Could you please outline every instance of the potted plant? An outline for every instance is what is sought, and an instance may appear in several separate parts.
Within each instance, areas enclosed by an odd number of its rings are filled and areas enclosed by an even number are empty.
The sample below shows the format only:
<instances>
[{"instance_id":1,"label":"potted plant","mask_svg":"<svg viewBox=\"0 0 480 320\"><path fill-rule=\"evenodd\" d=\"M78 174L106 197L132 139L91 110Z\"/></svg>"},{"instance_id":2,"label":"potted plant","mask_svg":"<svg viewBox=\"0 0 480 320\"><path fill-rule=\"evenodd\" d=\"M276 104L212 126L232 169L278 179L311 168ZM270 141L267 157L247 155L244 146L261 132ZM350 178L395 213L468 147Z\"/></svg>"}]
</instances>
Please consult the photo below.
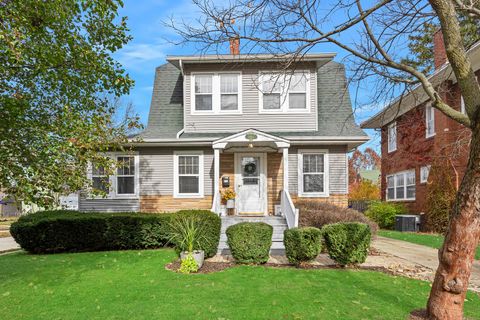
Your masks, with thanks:
<instances>
[{"instance_id":1,"label":"potted plant","mask_svg":"<svg viewBox=\"0 0 480 320\"><path fill-rule=\"evenodd\" d=\"M206 231L204 225L198 218L190 217L179 217L173 219L170 224L170 231L169 242L174 244L180 252L180 258L183 264L192 264L192 257L197 265L196 271L203 266L205 253L201 248L201 244L207 242ZM190 270L194 270L196 268L190 268Z\"/></svg>"},{"instance_id":2,"label":"potted plant","mask_svg":"<svg viewBox=\"0 0 480 320\"><path fill-rule=\"evenodd\" d=\"M227 188L222 191L222 198L226 203L226 207L227 209L231 209L235 208L235 200L236 194L232 188Z\"/></svg>"}]
</instances>

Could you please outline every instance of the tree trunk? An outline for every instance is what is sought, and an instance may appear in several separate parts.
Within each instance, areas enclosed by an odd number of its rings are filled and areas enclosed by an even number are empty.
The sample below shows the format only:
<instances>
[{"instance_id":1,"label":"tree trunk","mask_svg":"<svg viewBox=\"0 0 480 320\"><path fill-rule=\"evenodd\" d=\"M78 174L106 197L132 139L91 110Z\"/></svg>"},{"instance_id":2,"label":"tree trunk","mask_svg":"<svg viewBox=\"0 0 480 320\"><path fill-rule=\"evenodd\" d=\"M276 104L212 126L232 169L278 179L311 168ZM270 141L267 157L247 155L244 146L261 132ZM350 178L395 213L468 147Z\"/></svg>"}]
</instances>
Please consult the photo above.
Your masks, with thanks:
<instances>
[{"instance_id":1,"label":"tree trunk","mask_svg":"<svg viewBox=\"0 0 480 320\"><path fill-rule=\"evenodd\" d=\"M439 266L436 272L427 307L428 319L442 319L457 320L463 318L463 307L476 248L480 238L480 122L476 121L472 128L472 136L469 160L466 172L459 189L455 203L452 210L448 229L443 246L439 251Z\"/></svg>"}]
</instances>

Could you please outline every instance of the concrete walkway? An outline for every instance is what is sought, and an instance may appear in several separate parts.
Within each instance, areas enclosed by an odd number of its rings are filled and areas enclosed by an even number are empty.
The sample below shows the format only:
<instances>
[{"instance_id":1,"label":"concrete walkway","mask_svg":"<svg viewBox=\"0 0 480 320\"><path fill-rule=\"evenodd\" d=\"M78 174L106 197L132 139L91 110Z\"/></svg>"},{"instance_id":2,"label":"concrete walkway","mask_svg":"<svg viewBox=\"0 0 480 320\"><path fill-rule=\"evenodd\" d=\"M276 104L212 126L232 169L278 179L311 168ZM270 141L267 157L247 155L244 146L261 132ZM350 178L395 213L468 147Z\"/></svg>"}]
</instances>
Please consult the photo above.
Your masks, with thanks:
<instances>
[{"instance_id":1,"label":"concrete walkway","mask_svg":"<svg viewBox=\"0 0 480 320\"><path fill-rule=\"evenodd\" d=\"M0 238L0 253L8 252L11 251L15 250L20 249L20 247L15 241L13 238L14 237L3 237L5 238Z\"/></svg>"},{"instance_id":2,"label":"concrete walkway","mask_svg":"<svg viewBox=\"0 0 480 320\"><path fill-rule=\"evenodd\" d=\"M434 272L438 266L438 249L434 249L426 246L415 244L409 242L398 240L378 236L373 242L372 246L378 250L388 254L405 260L413 264L421 265L430 269ZM470 283L471 287L480 288L480 261L475 260L473 265L472 272L470 279Z\"/></svg>"}]
</instances>

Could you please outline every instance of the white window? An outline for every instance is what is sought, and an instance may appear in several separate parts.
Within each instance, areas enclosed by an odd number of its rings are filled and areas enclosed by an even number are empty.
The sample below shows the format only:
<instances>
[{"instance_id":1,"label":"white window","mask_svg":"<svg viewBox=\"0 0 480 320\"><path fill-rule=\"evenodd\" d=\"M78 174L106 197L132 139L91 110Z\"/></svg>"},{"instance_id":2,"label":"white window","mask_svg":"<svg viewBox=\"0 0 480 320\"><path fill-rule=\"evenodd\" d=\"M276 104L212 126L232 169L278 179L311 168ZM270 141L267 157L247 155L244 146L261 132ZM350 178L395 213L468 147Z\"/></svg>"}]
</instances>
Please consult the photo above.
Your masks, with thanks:
<instances>
[{"instance_id":1,"label":"white window","mask_svg":"<svg viewBox=\"0 0 480 320\"><path fill-rule=\"evenodd\" d=\"M213 75L209 74L204 74L200 75L196 75L194 78L195 88L195 111L213 111L213 93L212 95L213 90L212 85L213 79Z\"/></svg>"},{"instance_id":2,"label":"white window","mask_svg":"<svg viewBox=\"0 0 480 320\"><path fill-rule=\"evenodd\" d=\"M174 152L174 197L203 197L204 192L203 187L203 152L195 151L190 152Z\"/></svg>"},{"instance_id":3,"label":"white window","mask_svg":"<svg viewBox=\"0 0 480 320\"><path fill-rule=\"evenodd\" d=\"M326 150L300 150L298 154L298 165L299 175L298 187L300 196L328 196L328 156Z\"/></svg>"},{"instance_id":4,"label":"white window","mask_svg":"<svg viewBox=\"0 0 480 320\"><path fill-rule=\"evenodd\" d=\"M192 82L191 109L192 114L213 113L240 113L241 111L242 100L241 93L241 74L237 72L233 73L225 73L195 73L191 75Z\"/></svg>"},{"instance_id":5,"label":"white window","mask_svg":"<svg viewBox=\"0 0 480 320\"><path fill-rule=\"evenodd\" d=\"M118 165L116 179L116 193L119 195L132 195L136 193L135 189L135 158L132 156L118 156L117 159Z\"/></svg>"},{"instance_id":6,"label":"white window","mask_svg":"<svg viewBox=\"0 0 480 320\"><path fill-rule=\"evenodd\" d=\"M396 121L388 126L387 132L388 146L388 152L392 152L396 150L397 148L397 130Z\"/></svg>"},{"instance_id":7,"label":"white window","mask_svg":"<svg viewBox=\"0 0 480 320\"><path fill-rule=\"evenodd\" d=\"M310 109L309 98L310 93L308 89L310 82L310 73L307 71L296 71L293 73L289 73L285 74L281 73L260 73L260 88L259 92L260 110L262 112L309 112Z\"/></svg>"},{"instance_id":8,"label":"white window","mask_svg":"<svg viewBox=\"0 0 480 320\"><path fill-rule=\"evenodd\" d=\"M387 176L387 183L386 196L387 200L393 201L408 200L415 200L416 191L415 174L415 170L408 171L402 172Z\"/></svg>"},{"instance_id":9,"label":"white window","mask_svg":"<svg viewBox=\"0 0 480 320\"><path fill-rule=\"evenodd\" d=\"M425 108L426 126L426 136L427 138L431 137L435 135L435 115L434 108L430 105L432 104L427 104Z\"/></svg>"},{"instance_id":10,"label":"white window","mask_svg":"<svg viewBox=\"0 0 480 320\"><path fill-rule=\"evenodd\" d=\"M92 168L92 175L91 177L93 190L94 189L98 191L101 191L107 194L109 193L109 178L105 171L105 167L93 165Z\"/></svg>"},{"instance_id":11,"label":"white window","mask_svg":"<svg viewBox=\"0 0 480 320\"><path fill-rule=\"evenodd\" d=\"M94 189L101 190L108 194L108 198L137 198L139 194L139 158L138 154L130 154L108 153L108 157L117 161L117 168L113 171L113 175L108 176L105 168L93 165L91 167L91 172L90 177L92 181L92 186ZM111 190L108 190L108 185L111 185Z\"/></svg>"},{"instance_id":12,"label":"white window","mask_svg":"<svg viewBox=\"0 0 480 320\"><path fill-rule=\"evenodd\" d=\"M431 166L432 165L428 165L426 166L422 166L420 169L420 183L426 183L428 180L430 170Z\"/></svg>"}]
</instances>

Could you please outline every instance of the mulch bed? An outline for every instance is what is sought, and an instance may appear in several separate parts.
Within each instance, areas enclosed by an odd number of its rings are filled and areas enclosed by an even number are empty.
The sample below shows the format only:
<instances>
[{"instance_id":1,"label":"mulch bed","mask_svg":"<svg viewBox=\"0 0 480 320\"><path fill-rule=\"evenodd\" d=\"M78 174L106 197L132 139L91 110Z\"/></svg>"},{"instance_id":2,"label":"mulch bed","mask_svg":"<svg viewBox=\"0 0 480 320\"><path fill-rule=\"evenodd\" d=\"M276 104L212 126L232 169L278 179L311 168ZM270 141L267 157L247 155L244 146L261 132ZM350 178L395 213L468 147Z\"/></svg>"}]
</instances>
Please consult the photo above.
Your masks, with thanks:
<instances>
[{"instance_id":1,"label":"mulch bed","mask_svg":"<svg viewBox=\"0 0 480 320\"><path fill-rule=\"evenodd\" d=\"M235 266L235 264L230 262L216 262L204 261L202 268L196 273L201 274L205 274L222 271L228 268ZM178 259L173 262L166 265L165 268L172 271L177 272L178 272L179 269L182 262Z\"/></svg>"}]
</instances>

